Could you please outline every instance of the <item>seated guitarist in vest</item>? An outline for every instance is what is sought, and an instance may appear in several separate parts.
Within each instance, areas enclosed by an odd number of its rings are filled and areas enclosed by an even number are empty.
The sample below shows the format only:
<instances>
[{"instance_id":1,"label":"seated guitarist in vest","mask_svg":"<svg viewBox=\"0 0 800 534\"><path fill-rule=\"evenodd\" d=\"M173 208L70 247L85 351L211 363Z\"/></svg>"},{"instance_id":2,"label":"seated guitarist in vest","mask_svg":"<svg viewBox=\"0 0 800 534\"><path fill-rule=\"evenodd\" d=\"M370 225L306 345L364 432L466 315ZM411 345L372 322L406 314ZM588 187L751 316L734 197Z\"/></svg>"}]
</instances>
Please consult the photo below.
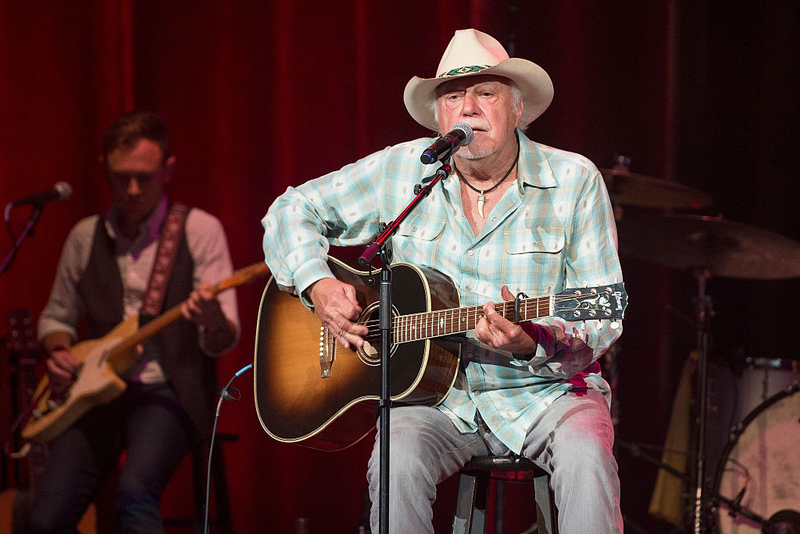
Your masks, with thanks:
<instances>
[{"instance_id":1,"label":"seated guitarist in vest","mask_svg":"<svg viewBox=\"0 0 800 534\"><path fill-rule=\"evenodd\" d=\"M483 315L462 346L460 371L447 397L437 407L397 406L391 412L389 532L433 533L432 507L437 485L477 455L525 455L550 473L558 512L559 533L570 534L622 532L617 465L612 452L613 428L609 412L610 392L597 360L621 334L621 323L610 320L569 321L551 317L517 325L499 314L491 302L513 300L519 291L532 297L558 293L565 289L622 282L613 214L601 174L587 158L530 141L523 130L550 105L554 89L548 74L532 61L509 57L500 42L476 30L456 31L433 78L413 78L405 88L405 106L413 118L426 128L444 134L461 122L472 128L475 137L452 156L454 174L437 184L392 236L394 261L435 269L449 276L458 290L462 306L483 306ZM325 259L329 246L363 246L379 234L379 223L394 221L413 198L415 186L434 174L439 165L424 165L420 157L433 140L424 138L389 147L344 168L289 190L275 201L263 220L265 259L280 287L300 295L344 345L362 347L368 328L357 320L362 310L353 287L333 277ZM379 434L368 468L372 532L379 531Z\"/></svg>"},{"instance_id":2,"label":"seated guitarist in vest","mask_svg":"<svg viewBox=\"0 0 800 534\"><path fill-rule=\"evenodd\" d=\"M138 347L136 363L122 376L128 388L113 401L92 408L53 441L29 523L31 533L73 532L84 510L93 501L118 463L121 452L127 450L116 499L116 513L120 532L163 532L160 504L161 491L188 450L209 432L216 394L215 357L229 351L238 340L239 328L236 294L229 290L214 296L207 285L231 276L232 264L225 235L219 220L203 210L171 206L165 193L176 159L170 152L166 127L160 117L150 112L134 112L119 117L105 130L102 160L113 204L107 213L82 219L72 230L64 246L50 298L39 320L38 331L48 355L47 367L53 391L66 391L79 371L70 348L77 340L79 322L84 321L88 339L101 338L124 319L139 314L146 296L161 304L152 316L179 305L184 316ZM156 258L173 261L167 284L150 283ZM177 243L176 247L158 248L162 240ZM171 233L165 238L166 221L173 221Z\"/></svg>"}]
</instances>

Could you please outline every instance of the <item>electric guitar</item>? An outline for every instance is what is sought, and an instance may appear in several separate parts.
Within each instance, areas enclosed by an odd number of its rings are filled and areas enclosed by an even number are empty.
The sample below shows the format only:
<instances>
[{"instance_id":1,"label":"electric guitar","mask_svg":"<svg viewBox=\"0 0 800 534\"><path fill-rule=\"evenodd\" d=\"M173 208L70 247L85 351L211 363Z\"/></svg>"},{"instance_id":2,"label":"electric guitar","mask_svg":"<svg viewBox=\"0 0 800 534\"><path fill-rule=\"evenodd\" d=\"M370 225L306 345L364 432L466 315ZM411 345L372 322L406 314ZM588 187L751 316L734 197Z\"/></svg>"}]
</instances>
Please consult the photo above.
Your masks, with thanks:
<instances>
[{"instance_id":1,"label":"electric guitar","mask_svg":"<svg viewBox=\"0 0 800 534\"><path fill-rule=\"evenodd\" d=\"M79 361L76 380L65 394L57 397L51 392L47 375L41 380L34 396L31 416L22 431L22 436L37 443L50 441L70 426L92 407L109 402L120 395L126 388L126 384L119 376L135 364L137 360L135 347L181 317L181 305L177 305L139 328L137 315L132 316L120 323L102 338L84 341L70 348ZM257 263L233 273L230 277L211 287L213 294L247 283L258 277L269 274L265 264Z\"/></svg>"},{"instance_id":2,"label":"electric guitar","mask_svg":"<svg viewBox=\"0 0 800 534\"><path fill-rule=\"evenodd\" d=\"M357 442L375 427L375 412L381 389L379 310L379 276L353 269L330 257L328 264L337 279L355 286L362 312L358 322L369 327L364 346L357 349L345 348L298 298L280 290L271 278L261 298L256 336L254 367L254 386L257 415L264 431L279 442L296 443L327 451L341 450ZM391 397L394 403L435 405L443 401L455 379L460 361L460 344L454 336L472 330L483 315L483 306L459 307L459 298L453 282L443 273L398 262L392 266L393 295L392 300ZM519 322L550 316L557 316L570 321L593 319L622 319L628 302L623 283L593 288L568 289L556 295L520 299L518 312ZM517 317L514 301L495 304L497 313L512 321Z\"/></svg>"}]
</instances>

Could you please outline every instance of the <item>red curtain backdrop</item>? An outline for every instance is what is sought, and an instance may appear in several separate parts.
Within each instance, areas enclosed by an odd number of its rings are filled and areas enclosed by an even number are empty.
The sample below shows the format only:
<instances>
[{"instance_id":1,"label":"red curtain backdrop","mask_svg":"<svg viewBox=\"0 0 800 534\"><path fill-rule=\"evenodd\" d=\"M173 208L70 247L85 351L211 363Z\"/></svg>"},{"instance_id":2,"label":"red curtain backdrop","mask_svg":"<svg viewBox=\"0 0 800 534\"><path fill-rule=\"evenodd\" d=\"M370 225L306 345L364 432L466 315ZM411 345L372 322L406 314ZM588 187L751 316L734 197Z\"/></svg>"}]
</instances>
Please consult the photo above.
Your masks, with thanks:
<instances>
[{"instance_id":1,"label":"red curtain backdrop","mask_svg":"<svg viewBox=\"0 0 800 534\"><path fill-rule=\"evenodd\" d=\"M0 205L66 180L75 189L69 201L47 205L34 237L25 242L12 268L0 278L0 308L26 307L37 317L47 299L63 241L78 219L107 209L110 201L97 157L103 128L117 115L132 109L152 109L166 117L178 161L170 195L216 214L224 223L236 267L262 260L260 220L275 197L290 187L392 144L429 133L410 118L401 102L404 85L414 75L431 76L455 29L477 27L497 37L514 55L536 61L550 73L555 85L555 102L528 132L535 140L585 154L603 168L619 153L633 157L632 170L705 188L741 219L800 238L798 224L786 225L794 210L772 188L788 178L789 154L797 152L796 126L798 91L779 76L797 77L797 7L789 1L735 13L729 2L631 2L442 0L438 2L397 2L288 0L163 2L120 0L33 3L0 0ZM235 532L293 532L295 517L309 517L311 532L357 532L362 517L366 464L372 437L341 453L322 453L273 441L260 429L253 404L251 373L238 378L242 401L223 405L219 430L239 437L225 447ZM619 435L630 441L662 445L677 374L692 334L671 324L667 308L673 282L668 270L631 259L624 264L631 302L619 358L621 418ZM633 532L639 524L650 533L666 527L645 514L656 470L620 451L624 511ZM262 282L238 290L243 334L238 347L219 362L222 383L253 359L253 341ZM729 156L713 122L721 116L756 174L745 176L729 166L724 173L714 172ZM753 177L760 180L759 199L783 206L778 214L762 205L752 212L723 199L735 182L753 185ZM435 508L437 531L447 531L454 504L454 480L444 484ZM182 475L170 487L163 504L168 515L191 504L188 482ZM751 87L741 101L730 105L722 78L735 88ZM12 209L11 222L17 234L24 225L29 208ZM770 174L765 176L758 153L770 152ZM530 507L516 504L522 531ZM747 128L761 116L759 132ZM7 238L0 250L4 257L11 245ZM11 394L4 383L2 405ZM744 51L753 37L758 48ZM761 145L747 144L758 133ZM737 41L736 31L752 37ZM775 54L774 62L757 54Z\"/></svg>"}]
</instances>

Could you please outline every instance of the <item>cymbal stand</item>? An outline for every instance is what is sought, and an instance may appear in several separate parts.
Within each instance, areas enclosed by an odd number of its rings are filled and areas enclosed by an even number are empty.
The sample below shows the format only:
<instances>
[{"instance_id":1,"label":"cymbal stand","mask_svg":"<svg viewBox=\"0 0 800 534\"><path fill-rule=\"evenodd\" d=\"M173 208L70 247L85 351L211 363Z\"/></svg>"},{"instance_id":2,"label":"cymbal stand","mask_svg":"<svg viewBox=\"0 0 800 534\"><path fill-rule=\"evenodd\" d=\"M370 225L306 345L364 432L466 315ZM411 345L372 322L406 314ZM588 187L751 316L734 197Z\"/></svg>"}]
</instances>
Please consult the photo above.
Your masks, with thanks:
<instances>
[{"instance_id":1,"label":"cymbal stand","mask_svg":"<svg viewBox=\"0 0 800 534\"><path fill-rule=\"evenodd\" d=\"M711 298L706 294L706 283L711 274L708 268L698 268L693 272L697 282L698 293L695 301L696 311L696 337L698 361L697 368L696 386L698 395L697 402L697 423L695 475L696 488L693 521L694 534L703 534L707 531L708 515L707 499L705 491L705 475L706 459L705 446L708 392L707 387L707 365L708 331L709 316L713 313Z\"/></svg>"}]
</instances>

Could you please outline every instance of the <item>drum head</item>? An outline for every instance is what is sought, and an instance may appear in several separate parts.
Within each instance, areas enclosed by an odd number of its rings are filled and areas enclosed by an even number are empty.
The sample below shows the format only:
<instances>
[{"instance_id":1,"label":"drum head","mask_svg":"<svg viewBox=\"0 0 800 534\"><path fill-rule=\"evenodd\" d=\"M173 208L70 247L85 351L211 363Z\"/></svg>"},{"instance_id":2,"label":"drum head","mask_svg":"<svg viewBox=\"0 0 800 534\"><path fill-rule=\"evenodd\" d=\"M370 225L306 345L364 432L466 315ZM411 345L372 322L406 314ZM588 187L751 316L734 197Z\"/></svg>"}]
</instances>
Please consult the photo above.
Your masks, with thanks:
<instances>
[{"instance_id":1,"label":"drum head","mask_svg":"<svg viewBox=\"0 0 800 534\"><path fill-rule=\"evenodd\" d=\"M798 383L765 401L745 418L740 425L741 433L734 437L726 448L718 469L715 483L717 493L733 501L744 487L741 505L766 520L778 512L785 510L800 511L800 396ZM721 502L716 516L720 532L727 534L759 534L762 530L761 525L740 515L730 516L731 506Z\"/></svg>"}]
</instances>

